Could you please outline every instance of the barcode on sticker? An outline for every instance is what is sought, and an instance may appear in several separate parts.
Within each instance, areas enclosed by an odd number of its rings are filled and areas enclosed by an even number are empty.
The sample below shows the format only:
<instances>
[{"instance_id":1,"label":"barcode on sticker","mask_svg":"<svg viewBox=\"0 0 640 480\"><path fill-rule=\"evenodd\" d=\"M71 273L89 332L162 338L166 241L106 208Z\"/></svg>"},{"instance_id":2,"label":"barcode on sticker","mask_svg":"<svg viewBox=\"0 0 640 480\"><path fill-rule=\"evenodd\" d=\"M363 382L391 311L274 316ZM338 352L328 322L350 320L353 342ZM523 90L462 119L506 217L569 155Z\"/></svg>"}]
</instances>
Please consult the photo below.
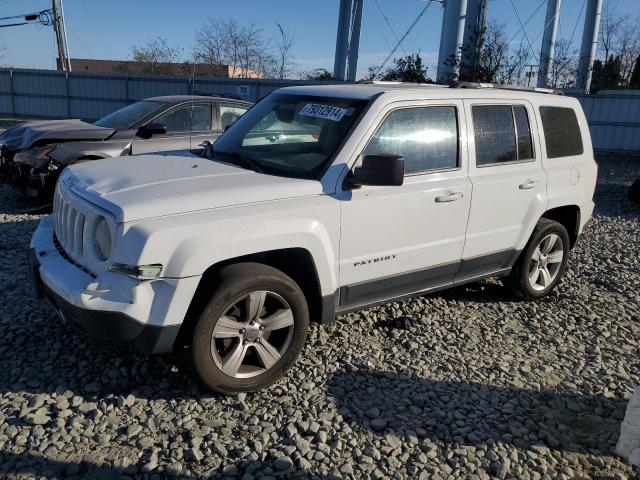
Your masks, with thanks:
<instances>
[{"instance_id":1,"label":"barcode on sticker","mask_svg":"<svg viewBox=\"0 0 640 480\"><path fill-rule=\"evenodd\" d=\"M328 105L316 104L307 104L300 110L299 115L312 117L325 119L337 122L340 121L347 112L347 109L337 107Z\"/></svg>"}]
</instances>

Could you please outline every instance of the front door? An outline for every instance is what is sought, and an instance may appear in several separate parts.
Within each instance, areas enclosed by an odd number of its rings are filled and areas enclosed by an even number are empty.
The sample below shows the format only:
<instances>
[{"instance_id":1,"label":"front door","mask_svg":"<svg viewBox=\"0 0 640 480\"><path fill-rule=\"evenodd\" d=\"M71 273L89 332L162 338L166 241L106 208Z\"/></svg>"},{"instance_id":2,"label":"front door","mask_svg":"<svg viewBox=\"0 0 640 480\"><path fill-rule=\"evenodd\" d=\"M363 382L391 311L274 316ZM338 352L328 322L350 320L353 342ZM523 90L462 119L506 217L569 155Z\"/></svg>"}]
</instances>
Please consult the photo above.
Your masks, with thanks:
<instances>
[{"instance_id":1,"label":"front door","mask_svg":"<svg viewBox=\"0 0 640 480\"><path fill-rule=\"evenodd\" d=\"M466 137L465 124L460 120L463 104L456 101L412 103L390 106L378 117L378 126L362 149L359 159L368 154L397 154L405 158L405 183L398 187L379 187L365 186L351 191L351 197L341 202L340 283L340 307L345 309L451 284L460 265L471 198L471 186L467 174L467 153L465 143L460 140Z\"/></svg>"},{"instance_id":2,"label":"front door","mask_svg":"<svg viewBox=\"0 0 640 480\"><path fill-rule=\"evenodd\" d=\"M203 139L211 137L213 115L211 102L204 103L180 105L153 119L148 123L159 123L166 126L166 133L160 134L155 134L149 138L135 137L132 147L132 154L152 153L179 150L188 150L192 148L192 143L202 143Z\"/></svg>"},{"instance_id":3,"label":"front door","mask_svg":"<svg viewBox=\"0 0 640 480\"><path fill-rule=\"evenodd\" d=\"M469 177L473 186L471 209L461 271L456 277L456 281L466 281L485 274L510 267L526 243L537 221L546 209L546 175L541 163L540 146L532 106L526 101L465 101L466 115L470 135L469 148L470 154Z\"/></svg>"}]
</instances>

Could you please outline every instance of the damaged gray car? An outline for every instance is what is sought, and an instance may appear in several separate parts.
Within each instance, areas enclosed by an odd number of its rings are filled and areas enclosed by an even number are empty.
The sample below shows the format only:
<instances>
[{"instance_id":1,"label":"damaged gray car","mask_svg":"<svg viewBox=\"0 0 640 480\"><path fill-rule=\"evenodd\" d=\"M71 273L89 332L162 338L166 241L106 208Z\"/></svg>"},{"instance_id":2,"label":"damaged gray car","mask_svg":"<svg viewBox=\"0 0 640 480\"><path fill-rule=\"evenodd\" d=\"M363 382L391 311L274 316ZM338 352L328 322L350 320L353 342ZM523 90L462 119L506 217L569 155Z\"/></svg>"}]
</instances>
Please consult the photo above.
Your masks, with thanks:
<instances>
[{"instance_id":1,"label":"damaged gray car","mask_svg":"<svg viewBox=\"0 0 640 480\"><path fill-rule=\"evenodd\" d=\"M118 156L168 151L197 149L205 141L211 142L251 107L251 103L236 99L222 97L181 95L156 97L136 102L116 111L93 123L77 120L51 120L26 122L10 128L0 135L0 177L28 195L37 198L44 205L51 202L56 181L63 168L74 163Z\"/></svg>"}]
</instances>

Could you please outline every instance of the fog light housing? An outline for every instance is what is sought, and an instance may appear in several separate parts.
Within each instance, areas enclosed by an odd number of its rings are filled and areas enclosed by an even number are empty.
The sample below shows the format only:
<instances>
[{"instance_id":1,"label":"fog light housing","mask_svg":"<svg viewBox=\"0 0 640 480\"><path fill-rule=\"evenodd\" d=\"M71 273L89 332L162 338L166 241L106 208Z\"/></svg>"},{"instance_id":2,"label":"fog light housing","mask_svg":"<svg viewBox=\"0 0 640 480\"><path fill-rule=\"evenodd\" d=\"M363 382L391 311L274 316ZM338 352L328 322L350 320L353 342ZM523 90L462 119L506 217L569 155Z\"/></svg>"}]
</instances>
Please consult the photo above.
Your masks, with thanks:
<instances>
[{"instance_id":1,"label":"fog light housing","mask_svg":"<svg viewBox=\"0 0 640 480\"><path fill-rule=\"evenodd\" d=\"M136 266L123 264L121 263L115 262L110 265L110 270L116 272L120 273L142 280L150 280L157 279L162 272L163 266L159 264L153 264Z\"/></svg>"}]
</instances>

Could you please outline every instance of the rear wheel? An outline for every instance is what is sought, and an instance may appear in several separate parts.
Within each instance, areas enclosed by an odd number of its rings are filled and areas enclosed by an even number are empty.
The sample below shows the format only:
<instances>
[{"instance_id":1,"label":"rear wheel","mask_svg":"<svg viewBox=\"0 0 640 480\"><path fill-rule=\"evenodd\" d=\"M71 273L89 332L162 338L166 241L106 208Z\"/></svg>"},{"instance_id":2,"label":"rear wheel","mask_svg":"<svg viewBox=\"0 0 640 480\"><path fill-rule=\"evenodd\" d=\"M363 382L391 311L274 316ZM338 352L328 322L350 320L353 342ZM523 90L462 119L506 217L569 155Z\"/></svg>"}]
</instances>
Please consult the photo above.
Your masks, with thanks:
<instances>
[{"instance_id":1,"label":"rear wheel","mask_svg":"<svg viewBox=\"0 0 640 480\"><path fill-rule=\"evenodd\" d=\"M533 232L527 245L514 266L511 276L511 282L517 295L525 299L535 299L543 297L550 293L559 283L566 268L569 252L570 239L564 226L555 221L543 218L539 220Z\"/></svg>"},{"instance_id":2,"label":"rear wheel","mask_svg":"<svg viewBox=\"0 0 640 480\"><path fill-rule=\"evenodd\" d=\"M209 389L225 394L262 389L279 379L294 362L302 349L306 339L309 323L309 313L305 297L298 285L281 271L265 265L253 263L245 263L224 267L218 274L216 291L195 327L191 349L194 368L199 378Z\"/></svg>"}]
</instances>

